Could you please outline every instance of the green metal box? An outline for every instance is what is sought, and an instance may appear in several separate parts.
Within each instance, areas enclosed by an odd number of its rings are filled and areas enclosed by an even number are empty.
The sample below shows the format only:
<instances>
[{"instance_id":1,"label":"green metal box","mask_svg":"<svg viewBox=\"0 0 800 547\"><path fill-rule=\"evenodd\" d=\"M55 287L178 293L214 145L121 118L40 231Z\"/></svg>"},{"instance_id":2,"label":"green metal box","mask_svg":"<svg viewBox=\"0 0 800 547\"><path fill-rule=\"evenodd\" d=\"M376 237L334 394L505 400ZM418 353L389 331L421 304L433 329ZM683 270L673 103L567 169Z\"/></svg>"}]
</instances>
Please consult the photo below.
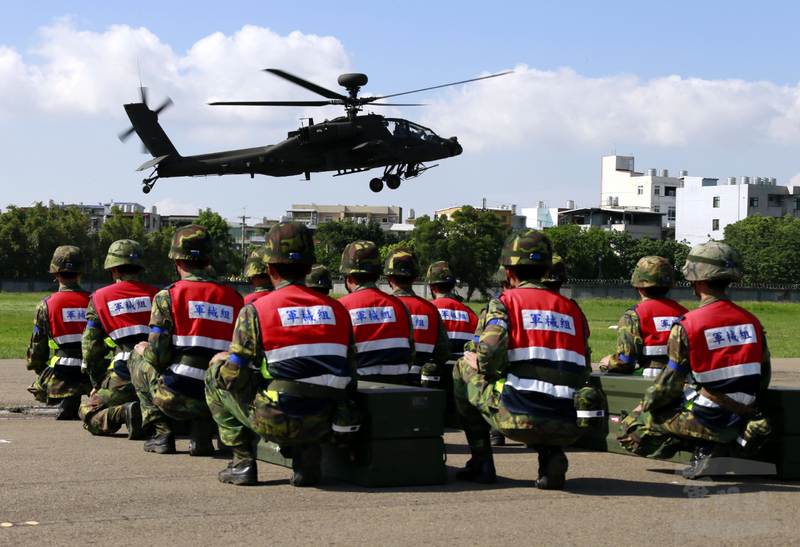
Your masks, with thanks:
<instances>
[{"instance_id":1,"label":"green metal box","mask_svg":"<svg viewBox=\"0 0 800 547\"><path fill-rule=\"evenodd\" d=\"M393 439L438 437L444 434L444 417L446 401L446 393L441 390L360 381L356 400L365 417L364 421L358 435L360 439Z\"/></svg>"}]
</instances>

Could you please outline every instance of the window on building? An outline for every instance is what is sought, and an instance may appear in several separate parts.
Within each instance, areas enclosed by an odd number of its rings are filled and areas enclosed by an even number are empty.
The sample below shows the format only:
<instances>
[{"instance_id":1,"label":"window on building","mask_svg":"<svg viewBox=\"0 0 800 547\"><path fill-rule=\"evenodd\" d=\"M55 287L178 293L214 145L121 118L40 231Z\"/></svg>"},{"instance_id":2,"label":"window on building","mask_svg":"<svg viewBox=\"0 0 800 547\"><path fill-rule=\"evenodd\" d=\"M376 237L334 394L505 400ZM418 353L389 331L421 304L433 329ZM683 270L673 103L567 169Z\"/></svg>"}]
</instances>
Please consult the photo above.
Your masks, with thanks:
<instances>
[{"instance_id":1,"label":"window on building","mask_svg":"<svg viewBox=\"0 0 800 547\"><path fill-rule=\"evenodd\" d=\"M712 231L718 231L719 229L719 219L712 219Z\"/></svg>"},{"instance_id":2,"label":"window on building","mask_svg":"<svg viewBox=\"0 0 800 547\"><path fill-rule=\"evenodd\" d=\"M675 220L676 216L676 209L674 206L670 206L669 208L668 206L668 220Z\"/></svg>"},{"instance_id":3,"label":"window on building","mask_svg":"<svg viewBox=\"0 0 800 547\"><path fill-rule=\"evenodd\" d=\"M653 209L654 212L660 212L660 206L654 206Z\"/></svg>"},{"instance_id":4,"label":"window on building","mask_svg":"<svg viewBox=\"0 0 800 547\"><path fill-rule=\"evenodd\" d=\"M508 222L507 221L507 216L505 215L501 215L501 221L504 223Z\"/></svg>"},{"instance_id":5,"label":"window on building","mask_svg":"<svg viewBox=\"0 0 800 547\"><path fill-rule=\"evenodd\" d=\"M665 187L665 193L664 195L668 197L672 197L676 196L676 187L666 186Z\"/></svg>"},{"instance_id":6,"label":"window on building","mask_svg":"<svg viewBox=\"0 0 800 547\"><path fill-rule=\"evenodd\" d=\"M332 216L326 216L324 217L325 221L326 222L331 222L333 220Z\"/></svg>"},{"instance_id":7,"label":"window on building","mask_svg":"<svg viewBox=\"0 0 800 547\"><path fill-rule=\"evenodd\" d=\"M383 218L381 219L382 223L387 223L388 221L388 219L387 218Z\"/></svg>"},{"instance_id":8,"label":"window on building","mask_svg":"<svg viewBox=\"0 0 800 547\"><path fill-rule=\"evenodd\" d=\"M784 196L780 195L769 195L768 198L768 206L771 207L777 207L781 206L784 202Z\"/></svg>"},{"instance_id":9,"label":"window on building","mask_svg":"<svg viewBox=\"0 0 800 547\"><path fill-rule=\"evenodd\" d=\"M794 205L793 209L797 211L798 210L800 210L800 198L794 198Z\"/></svg>"},{"instance_id":10,"label":"window on building","mask_svg":"<svg viewBox=\"0 0 800 547\"><path fill-rule=\"evenodd\" d=\"M661 193L661 188L659 185L655 185L654 188L654 194L655 196L659 196Z\"/></svg>"},{"instance_id":11,"label":"window on building","mask_svg":"<svg viewBox=\"0 0 800 547\"><path fill-rule=\"evenodd\" d=\"M751 197L749 200L749 206L752 207L758 207L759 205L759 198L757 197Z\"/></svg>"},{"instance_id":12,"label":"window on building","mask_svg":"<svg viewBox=\"0 0 800 547\"><path fill-rule=\"evenodd\" d=\"M389 222L393 223L397 223L397 217L395 216L391 216L387 218L389 218Z\"/></svg>"},{"instance_id":13,"label":"window on building","mask_svg":"<svg viewBox=\"0 0 800 547\"><path fill-rule=\"evenodd\" d=\"M719 208L720 206L720 197L718 196L714 196L713 199L713 208Z\"/></svg>"},{"instance_id":14,"label":"window on building","mask_svg":"<svg viewBox=\"0 0 800 547\"><path fill-rule=\"evenodd\" d=\"M637 189L637 195L643 195L643 186L638 186Z\"/></svg>"}]
</instances>

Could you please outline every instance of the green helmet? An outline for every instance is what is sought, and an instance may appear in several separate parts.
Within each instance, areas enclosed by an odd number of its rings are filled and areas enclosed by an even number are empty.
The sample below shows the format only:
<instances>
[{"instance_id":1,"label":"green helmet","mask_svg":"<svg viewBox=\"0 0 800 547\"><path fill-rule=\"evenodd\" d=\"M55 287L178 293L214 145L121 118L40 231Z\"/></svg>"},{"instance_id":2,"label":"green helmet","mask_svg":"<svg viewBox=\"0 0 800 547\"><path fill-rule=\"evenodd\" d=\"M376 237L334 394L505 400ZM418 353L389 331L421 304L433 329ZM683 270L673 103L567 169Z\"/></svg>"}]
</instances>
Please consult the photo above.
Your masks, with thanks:
<instances>
[{"instance_id":1,"label":"green helmet","mask_svg":"<svg viewBox=\"0 0 800 547\"><path fill-rule=\"evenodd\" d=\"M317 264L312 267L311 271L307 276L305 282L308 287L328 294L333 287L333 281L330 272L326 266L319 264Z\"/></svg>"},{"instance_id":2,"label":"green helmet","mask_svg":"<svg viewBox=\"0 0 800 547\"><path fill-rule=\"evenodd\" d=\"M209 264L204 270L207 276L211 278L216 280L217 277L215 268Z\"/></svg>"},{"instance_id":3,"label":"green helmet","mask_svg":"<svg viewBox=\"0 0 800 547\"><path fill-rule=\"evenodd\" d=\"M715 241L711 241L694 247L691 251L682 270L684 277L689 281L730 280L735 282L741 280L740 271L741 264L735 251L728 245Z\"/></svg>"},{"instance_id":4,"label":"green helmet","mask_svg":"<svg viewBox=\"0 0 800 547\"><path fill-rule=\"evenodd\" d=\"M448 262L444 261L438 261L431 264L428 269L426 277L426 281L430 285L441 283L456 283L456 278Z\"/></svg>"},{"instance_id":5,"label":"green helmet","mask_svg":"<svg viewBox=\"0 0 800 547\"><path fill-rule=\"evenodd\" d=\"M343 275L360 274L376 274L380 275L382 271L382 263L379 249L372 241L360 240L348 244L344 250L341 261L341 271Z\"/></svg>"},{"instance_id":6,"label":"green helmet","mask_svg":"<svg viewBox=\"0 0 800 547\"><path fill-rule=\"evenodd\" d=\"M270 230L266 238L264 249L267 264L312 264L316 261L313 238L306 225L295 221L285 221L274 225Z\"/></svg>"},{"instance_id":7,"label":"green helmet","mask_svg":"<svg viewBox=\"0 0 800 547\"><path fill-rule=\"evenodd\" d=\"M549 240L543 233L533 229L525 228L513 233L506 239L499 259L499 263L506 266L529 265L539 265L550 268L552 263L552 246Z\"/></svg>"},{"instance_id":8,"label":"green helmet","mask_svg":"<svg viewBox=\"0 0 800 547\"><path fill-rule=\"evenodd\" d=\"M509 282L507 271L505 266L500 265L495 276L496 281L502 284Z\"/></svg>"},{"instance_id":9,"label":"green helmet","mask_svg":"<svg viewBox=\"0 0 800 547\"><path fill-rule=\"evenodd\" d=\"M68 272L75 273L84 273L85 269L85 263L82 251L78 246L66 245L64 246L59 246L55 251L51 260L49 273L64 273Z\"/></svg>"},{"instance_id":10,"label":"green helmet","mask_svg":"<svg viewBox=\"0 0 800 547\"><path fill-rule=\"evenodd\" d=\"M567 275L566 266L561 256L553 255L552 259L552 263L547 276L541 279L541 283L562 283L566 281Z\"/></svg>"},{"instance_id":11,"label":"green helmet","mask_svg":"<svg viewBox=\"0 0 800 547\"><path fill-rule=\"evenodd\" d=\"M251 278L258 275L268 275L268 269L266 261L266 248L263 246L252 251L247 259L245 267L245 277Z\"/></svg>"},{"instance_id":12,"label":"green helmet","mask_svg":"<svg viewBox=\"0 0 800 547\"><path fill-rule=\"evenodd\" d=\"M211 260L212 256L212 244L210 236L206 228L193 224L178 229L173 239L172 247L168 255L170 259L177 260L189 260L204 261Z\"/></svg>"},{"instance_id":13,"label":"green helmet","mask_svg":"<svg viewBox=\"0 0 800 547\"><path fill-rule=\"evenodd\" d=\"M669 261L665 258L657 256L646 256L639 260L633 272L631 281L634 287L640 288L655 287L671 287L673 279L673 268Z\"/></svg>"},{"instance_id":14,"label":"green helmet","mask_svg":"<svg viewBox=\"0 0 800 547\"><path fill-rule=\"evenodd\" d=\"M410 248L400 247L391 251L387 257L384 270L386 275L417 277L419 276L419 265L417 256Z\"/></svg>"},{"instance_id":15,"label":"green helmet","mask_svg":"<svg viewBox=\"0 0 800 547\"><path fill-rule=\"evenodd\" d=\"M104 265L104 270L123 265L129 265L138 266L145 270L146 266L146 260L144 250L140 243L130 239L123 239L114 242L110 245Z\"/></svg>"}]
</instances>

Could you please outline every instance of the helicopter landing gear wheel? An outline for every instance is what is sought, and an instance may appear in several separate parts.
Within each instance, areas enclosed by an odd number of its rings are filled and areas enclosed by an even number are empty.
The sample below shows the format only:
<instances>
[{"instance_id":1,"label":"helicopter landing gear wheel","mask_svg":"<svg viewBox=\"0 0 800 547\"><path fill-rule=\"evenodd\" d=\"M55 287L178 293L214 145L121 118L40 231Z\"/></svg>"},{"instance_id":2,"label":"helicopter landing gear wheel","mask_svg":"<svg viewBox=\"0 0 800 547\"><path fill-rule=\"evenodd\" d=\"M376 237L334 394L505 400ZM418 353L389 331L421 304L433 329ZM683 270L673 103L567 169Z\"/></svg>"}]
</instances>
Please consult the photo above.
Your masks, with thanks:
<instances>
[{"instance_id":1,"label":"helicopter landing gear wheel","mask_svg":"<svg viewBox=\"0 0 800 547\"><path fill-rule=\"evenodd\" d=\"M379 178L374 178L370 181L369 186L372 191L376 193L381 191L383 188L383 181Z\"/></svg>"},{"instance_id":2,"label":"helicopter landing gear wheel","mask_svg":"<svg viewBox=\"0 0 800 547\"><path fill-rule=\"evenodd\" d=\"M154 176L146 178L142 181L143 186L142 190L144 194L149 194L156 181L159 177L155 174Z\"/></svg>"},{"instance_id":3,"label":"helicopter landing gear wheel","mask_svg":"<svg viewBox=\"0 0 800 547\"><path fill-rule=\"evenodd\" d=\"M395 190L399 188L401 183L401 178L397 175L387 175L384 179L388 188L392 190Z\"/></svg>"},{"instance_id":4,"label":"helicopter landing gear wheel","mask_svg":"<svg viewBox=\"0 0 800 547\"><path fill-rule=\"evenodd\" d=\"M142 188L143 193L148 194L150 193L152 187L146 186Z\"/></svg>"}]
</instances>

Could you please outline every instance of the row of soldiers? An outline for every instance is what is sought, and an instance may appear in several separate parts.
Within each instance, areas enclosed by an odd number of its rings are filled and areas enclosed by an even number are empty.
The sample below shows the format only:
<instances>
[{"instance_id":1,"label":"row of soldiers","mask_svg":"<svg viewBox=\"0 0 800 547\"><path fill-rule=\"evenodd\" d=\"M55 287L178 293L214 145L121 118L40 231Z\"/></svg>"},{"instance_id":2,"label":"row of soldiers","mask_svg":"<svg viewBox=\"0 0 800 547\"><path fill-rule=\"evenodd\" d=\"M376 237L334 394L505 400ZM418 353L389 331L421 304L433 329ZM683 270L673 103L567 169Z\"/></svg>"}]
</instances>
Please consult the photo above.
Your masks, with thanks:
<instances>
[{"instance_id":1,"label":"row of soldiers","mask_svg":"<svg viewBox=\"0 0 800 547\"><path fill-rule=\"evenodd\" d=\"M455 353L459 358L453 369L455 405L473 457L455 478L478 483L497 482L491 446L508 437L539 452L538 489L563 489L569 464L562 447L575 443L602 414L602 394L588 382L591 371L588 324L578 304L557 292L567 273L544 233L527 229L511 234L501 250L499 278L504 287L477 316L453 294L456 278L446 262L433 263L426 276L434 297L431 302L414 294L413 283L421 272L411 249L397 248L383 261L375 243L357 240L346 247L340 264L348 294L336 301L327 295L333 285L328 271L315 264L314 242L305 225L283 221L272 228L263 247L251 254L246 267L255 291L243 299L236 291L208 276L212 245L206 229L193 225L177 231L170 254L181 280L160 291L137 280L146 265L141 245L128 239L111 244L105 264L116 283L89 294L79 286L84 261L77 247L59 247L49 269L59 280L59 291L39 303L26 365L38 374L30 390L38 400L60 407L56 419L81 418L88 432L109 436L126 424L129 440L145 439L144 451L160 454L175 453L173 421L190 421L190 456L213 455L212 435L218 428L220 441L234 453L229 466L218 474L221 482L246 485L258 482L253 441L265 439L279 444L282 454L293 459L292 486L310 486L321 481L321 442L351 443L362 416L353 401L359 380L438 387L444 363ZM668 457L678 450L695 450L689 476L700 476L711 457L716 456L753 421L756 394L769 383L769 358L763 331L757 319L727 299L724 287L739 276L737 260L728 246L712 243L693 248L683 272L702 299L700 309L690 313L664 297L672 281L671 265L655 256L642 259L633 277L644 301L622 316L618 353L603 360L602 368L612 372L659 371L641 373L657 378L640 405L625 418L619 440L633 453ZM394 293L386 295L375 283L385 273Z\"/></svg>"}]
</instances>

